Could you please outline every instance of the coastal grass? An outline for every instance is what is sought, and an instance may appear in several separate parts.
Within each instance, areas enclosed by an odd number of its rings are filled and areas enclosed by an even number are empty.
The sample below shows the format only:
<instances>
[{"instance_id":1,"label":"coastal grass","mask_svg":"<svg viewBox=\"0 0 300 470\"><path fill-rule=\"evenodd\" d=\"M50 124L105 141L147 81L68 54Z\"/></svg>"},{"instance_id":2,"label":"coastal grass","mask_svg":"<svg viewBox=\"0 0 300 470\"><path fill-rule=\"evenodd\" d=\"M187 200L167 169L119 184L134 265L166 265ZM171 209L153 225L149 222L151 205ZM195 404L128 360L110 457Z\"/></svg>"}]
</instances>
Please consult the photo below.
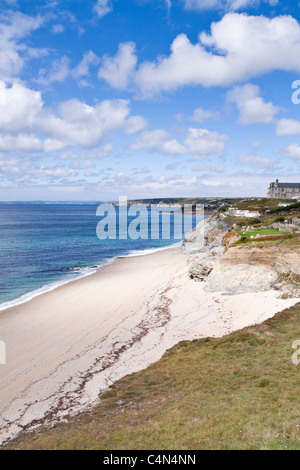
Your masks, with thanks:
<instances>
[{"instance_id":1,"label":"coastal grass","mask_svg":"<svg viewBox=\"0 0 300 470\"><path fill-rule=\"evenodd\" d=\"M295 234L288 233L286 234L280 234L264 236L259 238L253 238L255 239L244 237L246 238L242 238L230 245L230 247L243 246L243 245L259 247L273 246L288 247L300 247L300 238L299 233Z\"/></svg>"},{"instance_id":2,"label":"coastal grass","mask_svg":"<svg viewBox=\"0 0 300 470\"><path fill-rule=\"evenodd\" d=\"M247 231L242 229L238 229L236 230L239 235L249 237L258 235L262 236L273 235L277 235L286 233L288 232L281 232L277 229L273 228L257 228Z\"/></svg>"},{"instance_id":3,"label":"coastal grass","mask_svg":"<svg viewBox=\"0 0 300 470\"><path fill-rule=\"evenodd\" d=\"M192 341L184 341L166 352L161 360L142 371L125 377L112 386L102 397L100 404L90 411L78 415L50 429L42 428L30 433L24 433L7 445L6 449L96 449L115 450L152 449L185 450L210 449L300 449L300 366L292 364L292 343L300 337L300 303L259 325L249 327L220 338L210 338Z\"/></svg>"},{"instance_id":4,"label":"coastal grass","mask_svg":"<svg viewBox=\"0 0 300 470\"><path fill-rule=\"evenodd\" d=\"M288 203L292 204L296 201L292 199L269 198L254 198L252 199L246 199L241 201L236 204L236 207L241 210L272 210L277 209L280 203Z\"/></svg>"}]
</instances>

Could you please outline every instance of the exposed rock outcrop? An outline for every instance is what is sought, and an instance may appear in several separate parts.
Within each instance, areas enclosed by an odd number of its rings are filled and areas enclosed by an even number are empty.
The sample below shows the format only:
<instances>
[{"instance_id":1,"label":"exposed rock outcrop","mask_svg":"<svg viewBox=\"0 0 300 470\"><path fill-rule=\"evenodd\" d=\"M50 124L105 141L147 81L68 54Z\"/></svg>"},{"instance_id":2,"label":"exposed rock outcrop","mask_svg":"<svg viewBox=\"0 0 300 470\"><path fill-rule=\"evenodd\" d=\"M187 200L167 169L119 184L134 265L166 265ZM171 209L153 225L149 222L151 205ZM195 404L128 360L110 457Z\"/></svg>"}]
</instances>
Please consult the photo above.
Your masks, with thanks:
<instances>
[{"instance_id":1,"label":"exposed rock outcrop","mask_svg":"<svg viewBox=\"0 0 300 470\"><path fill-rule=\"evenodd\" d=\"M182 246L182 252L186 254L191 254L199 252L207 252L222 245L222 237L229 231L228 225L224 223L220 217L216 213L214 215L202 220L193 231L190 232L185 235Z\"/></svg>"},{"instance_id":2,"label":"exposed rock outcrop","mask_svg":"<svg viewBox=\"0 0 300 470\"><path fill-rule=\"evenodd\" d=\"M199 282L204 281L206 277L210 274L214 266L210 265L204 265L196 263L193 263L189 270L189 277L194 280Z\"/></svg>"},{"instance_id":3,"label":"exposed rock outcrop","mask_svg":"<svg viewBox=\"0 0 300 470\"><path fill-rule=\"evenodd\" d=\"M300 288L293 280L297 279L300 274L300 248L276 247L248 247L240 246L238 247L230 248L225 255L216 262L213 270L207 280L205 289L211 291L220 291L227 294L234 294L265 291L273 289L283 289L287 295L300 295ZM285 273L285 283L280 282L280 276ZM290 282L286 281L290 278Z\"/></svg>"},{"instance_id":4,"label":"exposed rock outcrop","mask_svg":"<svg viewBox=\"0 0 300 470\"><path fill-rule=\"evenodd\" d=\"M203 220L194 230L186 235L183 242L182 252L188 254L199 253L199 257L194 259L189 269L189 276L192 280L205 283L205 290L212 292L221 292L225 294L236 294L267 291L274 289L279 291L279 296L292 297L300 297L300 248L294 247L265 246L261 247L249 246L230 246L238 237L235 231L229 232L229 228L217 214Z\"/></svg>"}]
</instances>

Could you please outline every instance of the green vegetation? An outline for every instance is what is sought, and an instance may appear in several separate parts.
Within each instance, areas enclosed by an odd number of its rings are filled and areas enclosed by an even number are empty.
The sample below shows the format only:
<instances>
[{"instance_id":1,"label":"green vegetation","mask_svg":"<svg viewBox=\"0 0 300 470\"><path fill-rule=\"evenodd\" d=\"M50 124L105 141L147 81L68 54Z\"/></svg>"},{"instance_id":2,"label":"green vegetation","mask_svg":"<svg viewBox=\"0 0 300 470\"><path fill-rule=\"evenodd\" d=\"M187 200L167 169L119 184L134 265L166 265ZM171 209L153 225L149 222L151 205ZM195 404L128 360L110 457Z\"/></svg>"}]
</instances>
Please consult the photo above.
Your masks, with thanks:
<instances>
[{"instance_id":1,"label":"green vegetation","mask_svg":"<svg viewBox=\"0 0 300 470\"><path fill-rule=\"evenodd\" d=\"M255 228L255 229L247 231L243 231L242 229L238 229L236 230L238 234L242 236L247 236L245 237L250 238L252 236L260 235L261 236L275 235L287 233L288 232L281 232L277 229L271 228Z\"/></svg>"},{"instance_id":2,"label":"green vegetation","mask_svg":"<svg viewBox=\"0 0 300 470\"><path fill-rule=\"evenodd\" d=\"M297 235L292 234L281 234L265 236L262 238L255 238L251 239L243 236L237 241L230 246L233 247L246 244L248 245L255 244L256 247L265 246L279 246L300 247L300 238L297 233Z\"/></svg>"},{"instance_id":3,"label":"green vegetation","mask_svg":"<svg viewBox=\"0 0 300 470\"><path fill-rule=\"evenodd\" d=\"M162 359L145 370L128 376L119 381L104 395L101 403L92 410L70 419L68 423L60 424L51 429L46 429L23 435L11 443L7 448L32 449L190 449L300 449L300 403L299 399L300 377L300 366L293 365L291 359L293 352L292 343L300 337L300 304L259 325L249 327L219 339L206 339L182 342L167 352Z\"/></svg>"},{"instance_id":4,"label":"green vegetation","mask_svg":"<svg viewBox=\"0 0 300 470\"><path fill-rule=\"evenodd\" d=\"M237 203L236 202L236 207L241 210L269 210L276 209L280 203L289 203L293 204L295 201L291 199L292 200L282 199L260 198L256 198L254 199L249 199L243 200Z\"/></svg>"},{"instance_id":5,"label":"green vegetation","mask_svg":"<svg viewBox=\"0 0 300 470\"><path fill-rule=\"evenodd\" d=\"M223 205L225 206L221 206L219 209L219 212L223 213L227 212L229 207L228 205Z\"/></svg>"},{"instance_id":6,"label":"green vegetation","mask_svg":"<svg viewBox=\"0 0 300 470\"><path fill-rule=\"evenodd\" d=\"M270 210L270 212L271 214L278 213L286 212L290 212L295 209L299 209L300 207L300 202L296 202L298 203L289 204L291 205L284 207L280 207L280 206L276 208Z\"/></svg>"}]
</instances>

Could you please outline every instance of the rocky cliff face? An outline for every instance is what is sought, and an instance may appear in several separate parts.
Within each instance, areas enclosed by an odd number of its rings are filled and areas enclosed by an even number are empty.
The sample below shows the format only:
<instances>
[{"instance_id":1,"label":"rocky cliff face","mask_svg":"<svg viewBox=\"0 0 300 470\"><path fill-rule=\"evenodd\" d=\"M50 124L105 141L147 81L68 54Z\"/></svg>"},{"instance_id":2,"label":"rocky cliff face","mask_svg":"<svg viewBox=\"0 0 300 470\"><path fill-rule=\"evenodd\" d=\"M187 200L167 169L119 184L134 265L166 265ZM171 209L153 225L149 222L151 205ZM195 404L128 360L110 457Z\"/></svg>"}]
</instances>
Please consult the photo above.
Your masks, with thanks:
<instances>
[{"instance_id":1,"label":"rocky cliff face","mask_svg":"<svg viewBox=\"0 0 300 470\"><path fill-rule=\"evenodd\" d=\"M228 227L215 215L203 221L191 232L185 236L182 248L183 253L190 254L199 253L199 258L194 258L189 270L189 277L195 281L205 282L205 290L213 292L221 292L225 294L235 294L266 291L274 289L280 291L278 296L295 297L300 297L300 248L294 247L263 246L265 247L246 246L228 247L225 242L228 231Z\"/></svg>"},{"instance_id":2,"label":"rocky cliff face","mask_svg":"<svg viewBox=\"0 0 300 470\"><path fill-rule=\"evenodd\" d=\"M193 231L186 234L183 241L182 248L182 252L186 254L190 254L203 252L207 252L222 245L222 238L229 230L227 225L223 222L221 217L215 214L201 221Z\"/></svg>"},{"instance_id":3,"label":"rocky cliff face","mask_svg":"<svg viewBox=\"0 0 300 470\"><path fill-rule=\"evenodd\" d=\"M236 294L240 293L265 291L273 289L281 290L288 296L296 296L300 295L300 248L262 247L245 247L241 246L229 249L216 263L211 273L207 279L206 290L213 291L220 291L229 294Z\"/></svg>"}]
</instances>

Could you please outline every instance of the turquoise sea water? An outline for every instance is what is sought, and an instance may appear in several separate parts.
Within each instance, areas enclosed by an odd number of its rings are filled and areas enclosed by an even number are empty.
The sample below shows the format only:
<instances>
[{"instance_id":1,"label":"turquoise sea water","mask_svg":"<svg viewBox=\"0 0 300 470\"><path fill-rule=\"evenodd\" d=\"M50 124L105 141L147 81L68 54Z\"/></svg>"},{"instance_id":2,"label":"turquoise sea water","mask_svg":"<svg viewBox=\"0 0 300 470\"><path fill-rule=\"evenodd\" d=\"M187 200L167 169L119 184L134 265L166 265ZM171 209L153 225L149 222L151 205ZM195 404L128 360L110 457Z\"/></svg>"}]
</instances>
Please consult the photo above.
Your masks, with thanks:
<instances>
[{"instance_id":1,"label":"turquoise sea water","mask_svg":"<svg viewBox=\"0 0 300 470\"><path fill-rule=\"evenodd\" d=\"M28 300L38 294L51 289L61 284L92 273L100 266L112 261L118 257L131 255L162 248L180 241L173 238L166 240L161 239L157 240L131 240L99 240L96 234L96 228L100 218L96 216L97 205L49 204L0 204L0 309Z\"/></svg>"}]
</instances>

